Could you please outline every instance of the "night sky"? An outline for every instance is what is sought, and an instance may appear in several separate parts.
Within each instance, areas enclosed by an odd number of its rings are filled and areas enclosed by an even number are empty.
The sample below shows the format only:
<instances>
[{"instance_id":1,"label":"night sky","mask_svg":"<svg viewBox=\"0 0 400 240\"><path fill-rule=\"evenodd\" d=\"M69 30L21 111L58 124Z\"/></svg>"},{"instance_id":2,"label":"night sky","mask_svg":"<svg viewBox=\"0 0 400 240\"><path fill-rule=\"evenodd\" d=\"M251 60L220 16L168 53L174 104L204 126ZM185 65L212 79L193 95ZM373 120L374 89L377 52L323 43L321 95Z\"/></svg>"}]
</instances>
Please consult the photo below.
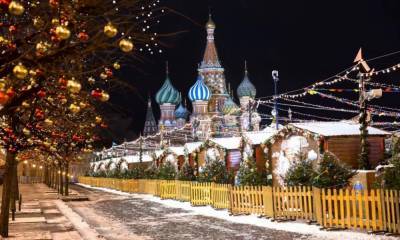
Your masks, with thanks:
<instances>
[{"instance_id":1,"label":"night sky","mask_svg":"<svg viewBox=\"0 0 400 240\"><path fill-rule=\"evenodd\" d=\"M153 97L165 79L165 66L164 61L169 60L170 77L174 86L186 97L188 90L195 80L197 64L201 61L205 46L206 34L204 26L208 18L208 12L211 7L213 19L217 26L215 36L218 53L225 70L226 78L236 92L236 88L242 79L244 60L247 60L250 78L257 89L257 97L273 95L273 86L271 78L271 70L278 69L280 74L279 90L283 92L304 87L312 83L329 77L351 66L359 47L363 47L364 57L367 59L400 50L400 2L396 0L361 0L341 1L281 0L277 1L257 0L161 0L161 3L174 10L160 18L159 32L172 35L159 40L165 45L163 54L146 55L143 61L124 66L119 78L130 83L131 88L121 88L111 94L112 111L107 114L110 127L109 137L117 142L134 139L142 129L145 115L147 96L149 92ZM395 64L400 62L400 54L370 62L370 66L378 69ZM397 76L390 83L400 85L400 80ZM156 116L159 117L158 105L153 104ZM379 101L394 103L387 98ZM398 101L398 96L390 96Z\"/></svg>"}]
</instances>

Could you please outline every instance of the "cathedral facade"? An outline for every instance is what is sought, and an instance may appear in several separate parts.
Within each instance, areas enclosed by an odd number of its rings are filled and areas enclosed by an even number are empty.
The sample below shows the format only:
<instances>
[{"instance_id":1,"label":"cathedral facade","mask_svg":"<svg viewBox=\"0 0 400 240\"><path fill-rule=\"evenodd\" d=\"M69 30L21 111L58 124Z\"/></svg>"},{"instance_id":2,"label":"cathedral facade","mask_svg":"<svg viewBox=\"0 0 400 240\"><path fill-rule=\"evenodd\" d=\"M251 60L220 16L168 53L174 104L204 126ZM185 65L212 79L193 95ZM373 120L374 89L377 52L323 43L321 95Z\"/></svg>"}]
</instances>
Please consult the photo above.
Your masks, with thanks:
<instances>
[{"instance_id":1,"label":"cathedral facade","mask_svg":"<svg viewBox=\"0 0 400 240\"><path fill-rule=\"evenodd\" d=\"M210 137L216 137L237 136L240 132L249 131L258 131L261 119L256 110L255 104L256 88L250 81L246 65L243 79L236 91L240 104L235 103L232 91L228 88L224 73L224 69L219 59L214 39L214 33L216 26L210 17L206 25L207 37L207 41L203 59L197 70L198 74L197 78L187 94L192 105L193 113L188 111L180 93L173 85L169 77L167 68L165 81L154 98L160 107L161 115L157 125L156 123L149 103L147 116L145 125L148 130L150 126L157 126L161 130L171 130L184 127L189 123L195 140L204 140ZM154 133L155 127L150 131L146 131L145 135L150 132Z\"/></svg>"}]
</instances>

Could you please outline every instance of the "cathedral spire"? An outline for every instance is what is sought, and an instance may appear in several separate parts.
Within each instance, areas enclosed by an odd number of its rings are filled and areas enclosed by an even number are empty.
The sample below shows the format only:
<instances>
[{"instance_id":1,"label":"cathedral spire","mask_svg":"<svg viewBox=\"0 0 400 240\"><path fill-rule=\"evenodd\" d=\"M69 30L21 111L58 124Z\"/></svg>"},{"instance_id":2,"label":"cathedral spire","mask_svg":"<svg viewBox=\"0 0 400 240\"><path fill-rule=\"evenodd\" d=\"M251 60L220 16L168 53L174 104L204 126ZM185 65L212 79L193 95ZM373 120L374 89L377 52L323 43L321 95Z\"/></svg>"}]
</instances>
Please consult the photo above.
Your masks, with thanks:
<instances>
[{"instance_id":1,"label":"cathedral spire","mask_svg":"<svg viewBox=\"0 0 400 240\"><path fill-rule=\"evenodd\" d=\"M144 136L153 135L157 133L158 131L157 123L156 123L154 115L152 110L151 99L150 95L149 94L148 101L146 115L145 123L143 132Z\"/></svg>"},{"instance_id":2,"label":"cathedral spire","mask_svg":"<svg viewBox=\"0 0 400 240\"><path fill-rule=\"evenodd\" d=\"M213 20L212 19L211 12L209 15L209 19L206 25L207 35L207 42L206 49L204 55L203 60L201 64L201 68L213 68L217 67L217 68L221 67L216 48L214 40L214 33L216 26Z\"/></svg>"}]
</instances>

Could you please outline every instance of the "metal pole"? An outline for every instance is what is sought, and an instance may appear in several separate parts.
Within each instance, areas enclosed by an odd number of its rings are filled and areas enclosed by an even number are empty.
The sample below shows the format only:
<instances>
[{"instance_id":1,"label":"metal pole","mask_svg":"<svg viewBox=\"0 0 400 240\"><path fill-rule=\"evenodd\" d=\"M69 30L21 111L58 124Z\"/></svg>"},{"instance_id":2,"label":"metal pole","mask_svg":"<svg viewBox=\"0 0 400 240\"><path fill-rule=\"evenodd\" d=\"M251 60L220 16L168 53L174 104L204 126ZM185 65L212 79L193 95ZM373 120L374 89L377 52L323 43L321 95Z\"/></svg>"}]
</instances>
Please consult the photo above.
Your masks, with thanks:
<instances>
[{"instance_id":1,"label":"metal pole","mask_svg":"<svg viewBox=\"0 0 400 240\"><path fill-rule=\"evenodd\" d=\"M278 131L279 127L279 123L278 110L277 106L278 104L278 93L277 86L279 79L279 72L277 70L273 70L272 72L272 76L274 83L274 104L275 116L276 128Z\"/></svg>"},{"instance_id":2,"label":"metal pole","mask_svg":"<svg viewBox=\"0 0 400 240\"><path fill-rule=\"evenodd\" d=\"M251 99L249 99L248 108L249 120L248 131L253 131L252 120L252 103Z\"/></svg>"}]
</instances>

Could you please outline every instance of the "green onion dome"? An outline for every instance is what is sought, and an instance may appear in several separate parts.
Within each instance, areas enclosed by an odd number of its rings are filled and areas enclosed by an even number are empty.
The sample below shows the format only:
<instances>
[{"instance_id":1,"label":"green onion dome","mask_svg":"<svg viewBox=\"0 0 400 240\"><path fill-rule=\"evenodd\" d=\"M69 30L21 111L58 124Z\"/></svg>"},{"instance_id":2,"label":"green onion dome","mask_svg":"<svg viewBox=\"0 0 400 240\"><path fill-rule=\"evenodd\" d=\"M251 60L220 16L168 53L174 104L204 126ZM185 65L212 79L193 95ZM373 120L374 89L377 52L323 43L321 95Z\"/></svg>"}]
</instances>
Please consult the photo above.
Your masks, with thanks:
<instances>
[{"instance_id":1,"label":"green onion dome","mask_svg":"<svg viewBox=\"0 0 400 240\"><path fill-rule=\"evenodd\" d=\"M231 97L228 97L225 102L222 108L223 115L224 114L226 115L231 114L237 114L240 109L237 104L233 101Z\"/></svg>"},{"instance_id":2,"label":"green onion dome","mask_svg":"<svg viewBox=\"0 0 400 240\"><path fill-rule=\"evenodd\" d=\"M246 97L246 96L248 97L255 98L256 94L256 90L255 86L251 83L248 76L247 69L245 71L245 75L242 81L238 87L237 90L237 94L239 98Z\"/></svg>"},{"instance_id":3,"label":"green onion dome","mask_svg":"<svg viewBox=\"0 0 400 240\"><path fill-rule=\"evenodd\" d=\"M173 86L168 76L167 77L164 83L160 89L157 93L155 97L156 100L159 105L166 104L171 104L176 105L180 102L181 98L179 93Z\"/></svg>"}]
</instances>

